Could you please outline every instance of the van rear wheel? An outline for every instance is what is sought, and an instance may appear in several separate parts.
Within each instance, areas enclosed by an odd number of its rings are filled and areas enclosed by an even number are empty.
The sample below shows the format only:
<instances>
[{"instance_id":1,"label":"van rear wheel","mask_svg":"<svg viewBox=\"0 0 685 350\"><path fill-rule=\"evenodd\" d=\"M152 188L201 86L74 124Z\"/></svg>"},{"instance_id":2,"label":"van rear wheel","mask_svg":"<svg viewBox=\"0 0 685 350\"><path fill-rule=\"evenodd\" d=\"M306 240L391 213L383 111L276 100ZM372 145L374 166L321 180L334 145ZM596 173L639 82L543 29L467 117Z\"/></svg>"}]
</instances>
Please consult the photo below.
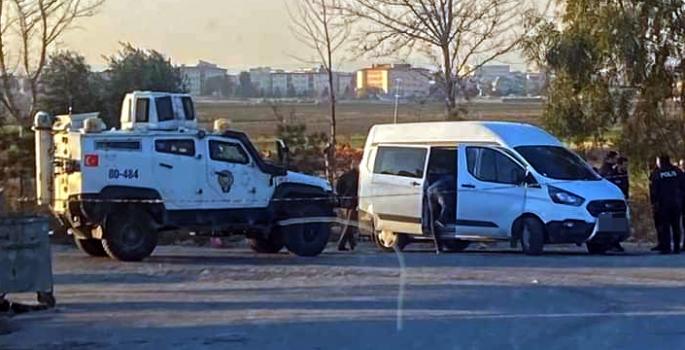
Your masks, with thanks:
<instances>
[{"instance_id":1,"label":"van rear wheel","mask_svg":"<svg viewBox=\"0 0 685 350\"><path fill-rule=\"evenodd\" d=\"M383 230L384 231L379 231L374 234L374 240L379 250L386 252L392 252L396 249L402 251L408 245L409 241L405 235Z\"/></svg>"}]
</instances>

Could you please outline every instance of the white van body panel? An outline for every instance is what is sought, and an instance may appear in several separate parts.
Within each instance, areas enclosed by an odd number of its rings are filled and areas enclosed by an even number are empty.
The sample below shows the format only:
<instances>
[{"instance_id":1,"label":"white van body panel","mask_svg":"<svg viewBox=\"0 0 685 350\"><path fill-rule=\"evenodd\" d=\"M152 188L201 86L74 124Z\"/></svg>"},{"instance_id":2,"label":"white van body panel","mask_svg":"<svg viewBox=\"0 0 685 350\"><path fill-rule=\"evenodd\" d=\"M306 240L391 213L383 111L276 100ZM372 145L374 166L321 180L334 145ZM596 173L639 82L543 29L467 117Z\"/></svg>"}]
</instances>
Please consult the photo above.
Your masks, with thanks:
<instances>
[{"instance_id":1,"label":"white van body panel","mask_svg":"<svg viewBox=\"0 0 685 350\"><path fill-rule=\"evenodd\" d=\"M416 226L407 227L381 218L379 214L401 214L397 212L390 213L378 207L379 202L387 205L388 200L379 196L389 197L395 189L379 188L383 177L373 173L378 146L422 146L426 147L455 146L461 149L460 145L485 146L496 149L524 168L539 183L539 187L500 185L476 180L467 170L466 160L459 159L457 187L457 211L456 236L476 236L504 239L511 237L513 221L524 213L533 214L545 224L553 222L581 221L593 226L598 218L590 213L586 205L593 201L619 201L625 204L625 199L619 188L607 180L555 180L538 173L514 148L521 146L552 146L568 148L560 141L546 131L532 125L508 122L492 122L464 121L460 122L436 122L375 125L369 131L360 168L359 207L361 213L371 215L377 231L388 229L398 233L421 234L420 227ZM586 199L580 206L558 204L553 202L548 191L550 185ZM391 200L399 211L405 211L403 200ZM406 178L394 180L406 182ZM463 187L472 184L475 188Z\"/></svg>"}]
</instances>

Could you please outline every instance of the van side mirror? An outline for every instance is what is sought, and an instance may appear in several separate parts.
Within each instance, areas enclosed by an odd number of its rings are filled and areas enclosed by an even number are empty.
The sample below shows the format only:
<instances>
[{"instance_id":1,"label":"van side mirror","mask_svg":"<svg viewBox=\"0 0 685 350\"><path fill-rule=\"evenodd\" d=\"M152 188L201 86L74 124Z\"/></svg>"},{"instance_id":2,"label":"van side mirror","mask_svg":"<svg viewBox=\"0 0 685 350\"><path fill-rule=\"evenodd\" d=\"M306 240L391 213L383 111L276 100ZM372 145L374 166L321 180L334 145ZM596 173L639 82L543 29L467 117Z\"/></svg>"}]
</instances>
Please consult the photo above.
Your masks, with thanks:
<instances>
[{"instance_id":1,"label":"van side mirror","mask_svg":"<svg viewBox=\"0 0 685 350\"><path fill-rule=\"evenodd\" d=\"M287 167L289 164L289 151L288 147L284 141L280 139L276 139L275 142L275 147L277 151L278 160L279 164Z\"/></svg>"},{"instance_id":2,"label":"van side mirror","mask_svg":"<svg viewBox=\"0 0 685 350\"><path fill-rule=\"evenodd\" d=\"M532 174L528 169L527 171L526 169L524 178L522 182L522 183L529 187L534 188L538 188L542 187L540 185Z\"/></svg>"}]
</instances>

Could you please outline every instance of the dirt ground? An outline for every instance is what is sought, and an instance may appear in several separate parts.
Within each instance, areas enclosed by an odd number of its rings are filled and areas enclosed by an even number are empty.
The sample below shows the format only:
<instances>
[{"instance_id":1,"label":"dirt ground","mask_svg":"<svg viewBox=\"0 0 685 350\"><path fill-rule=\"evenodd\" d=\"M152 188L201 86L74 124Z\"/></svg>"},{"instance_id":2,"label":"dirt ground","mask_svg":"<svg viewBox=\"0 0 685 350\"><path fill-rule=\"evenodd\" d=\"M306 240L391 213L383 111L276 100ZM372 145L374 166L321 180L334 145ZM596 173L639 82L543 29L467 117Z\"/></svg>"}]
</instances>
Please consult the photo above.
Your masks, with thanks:
<instances>
[{"instance_id":1,"label":"dirt ground","mask_svg":"<svg viewBox=\"0 0 685 350\"><path fill-rule=\"evenodd\" d=\"M552 247L544 257L529 257L509 248L472 249L462 253L436 255L429 245L412 245L402 256L406 268L401 269L395 253L380 253L364 242L354 252L340 252L329 249L317 258L298 258L288 254L256 255L242 247L229 249L161 247L146 262L125 264L102 258L90 258L68 246L53 246L57 309L9 318L12 334L0 335L0 349L339 349L500 349L644 349L679 348L685 339L682 327L685 317L685 256L661 256L648 252L649 246L627 245L628 253L604 256L589 256L582 247ZM33 296L11 296L16 300Z\"/></svg>"}]
</instances>

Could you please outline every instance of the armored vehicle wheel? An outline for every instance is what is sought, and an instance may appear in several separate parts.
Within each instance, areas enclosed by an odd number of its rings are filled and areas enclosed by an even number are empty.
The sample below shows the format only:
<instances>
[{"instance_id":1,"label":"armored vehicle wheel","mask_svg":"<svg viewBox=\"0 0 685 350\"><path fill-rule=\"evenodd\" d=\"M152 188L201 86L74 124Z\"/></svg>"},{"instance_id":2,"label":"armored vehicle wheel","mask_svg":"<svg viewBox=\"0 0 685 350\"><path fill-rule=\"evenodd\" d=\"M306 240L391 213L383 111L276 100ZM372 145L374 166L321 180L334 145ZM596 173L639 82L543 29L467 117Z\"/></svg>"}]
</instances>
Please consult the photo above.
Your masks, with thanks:
<instances>
[{"instance_id":1,"label":"armored vehicle wheel","mask_svg":"<svg viewBox=\"0 0 685 350\"><path fill-rule=\"evenodd\" d=\"M290 252L296 255L306 257L318 256L325 248L328 242L331 232L331 224L328 222L319 222L313 220L310 222L306 222L290 224L280 227L279 231L282 233L285 246ZM299 207L294 208L291 210L299 212L291 217L298 217L306 220L309 216L315 219L322 215L322 211L318 206L310 205L311 206Z\"/></svg>"},{"instance_id":2,"label":"armored vehicle wheel","mask_svg":"<svg viewBox=\"0 0 685 350\"><path fill-rule=\"evenodd\" d=\"M101 241L97 239L80 239L74 236L74 242L77 248L83 252L91 256L96 257L106 257L107 253L104 248Z\"/></svg>"},{"instance_id":3,"label":"armored vehicle wheel","mask_svg":"<svg viewBox=\"0 0 685 350\"><path fill-rule=\"evenodd\" d=\"M270 234L268 238L261 236L254 237L248 238L248 244L250 248L254 251L258 253L265 253L272 254L280 252L284 246L283 238L280 232L276 230Z\"/></svg>"},{"instance_id":4,"label":"armored vehicle wheel","mask_svg":"<svg viewBox=\"0 0 685 350\"><path fill-rule=\"evenodd\" d=\"M158 237L157 232L152 225L152 221L148 214L132 211L118 211L108 215L104 225L102 245L109 256L114 259L121 261L140 261L150 256L156 247Z\"/></svg>"}]
</instances>

